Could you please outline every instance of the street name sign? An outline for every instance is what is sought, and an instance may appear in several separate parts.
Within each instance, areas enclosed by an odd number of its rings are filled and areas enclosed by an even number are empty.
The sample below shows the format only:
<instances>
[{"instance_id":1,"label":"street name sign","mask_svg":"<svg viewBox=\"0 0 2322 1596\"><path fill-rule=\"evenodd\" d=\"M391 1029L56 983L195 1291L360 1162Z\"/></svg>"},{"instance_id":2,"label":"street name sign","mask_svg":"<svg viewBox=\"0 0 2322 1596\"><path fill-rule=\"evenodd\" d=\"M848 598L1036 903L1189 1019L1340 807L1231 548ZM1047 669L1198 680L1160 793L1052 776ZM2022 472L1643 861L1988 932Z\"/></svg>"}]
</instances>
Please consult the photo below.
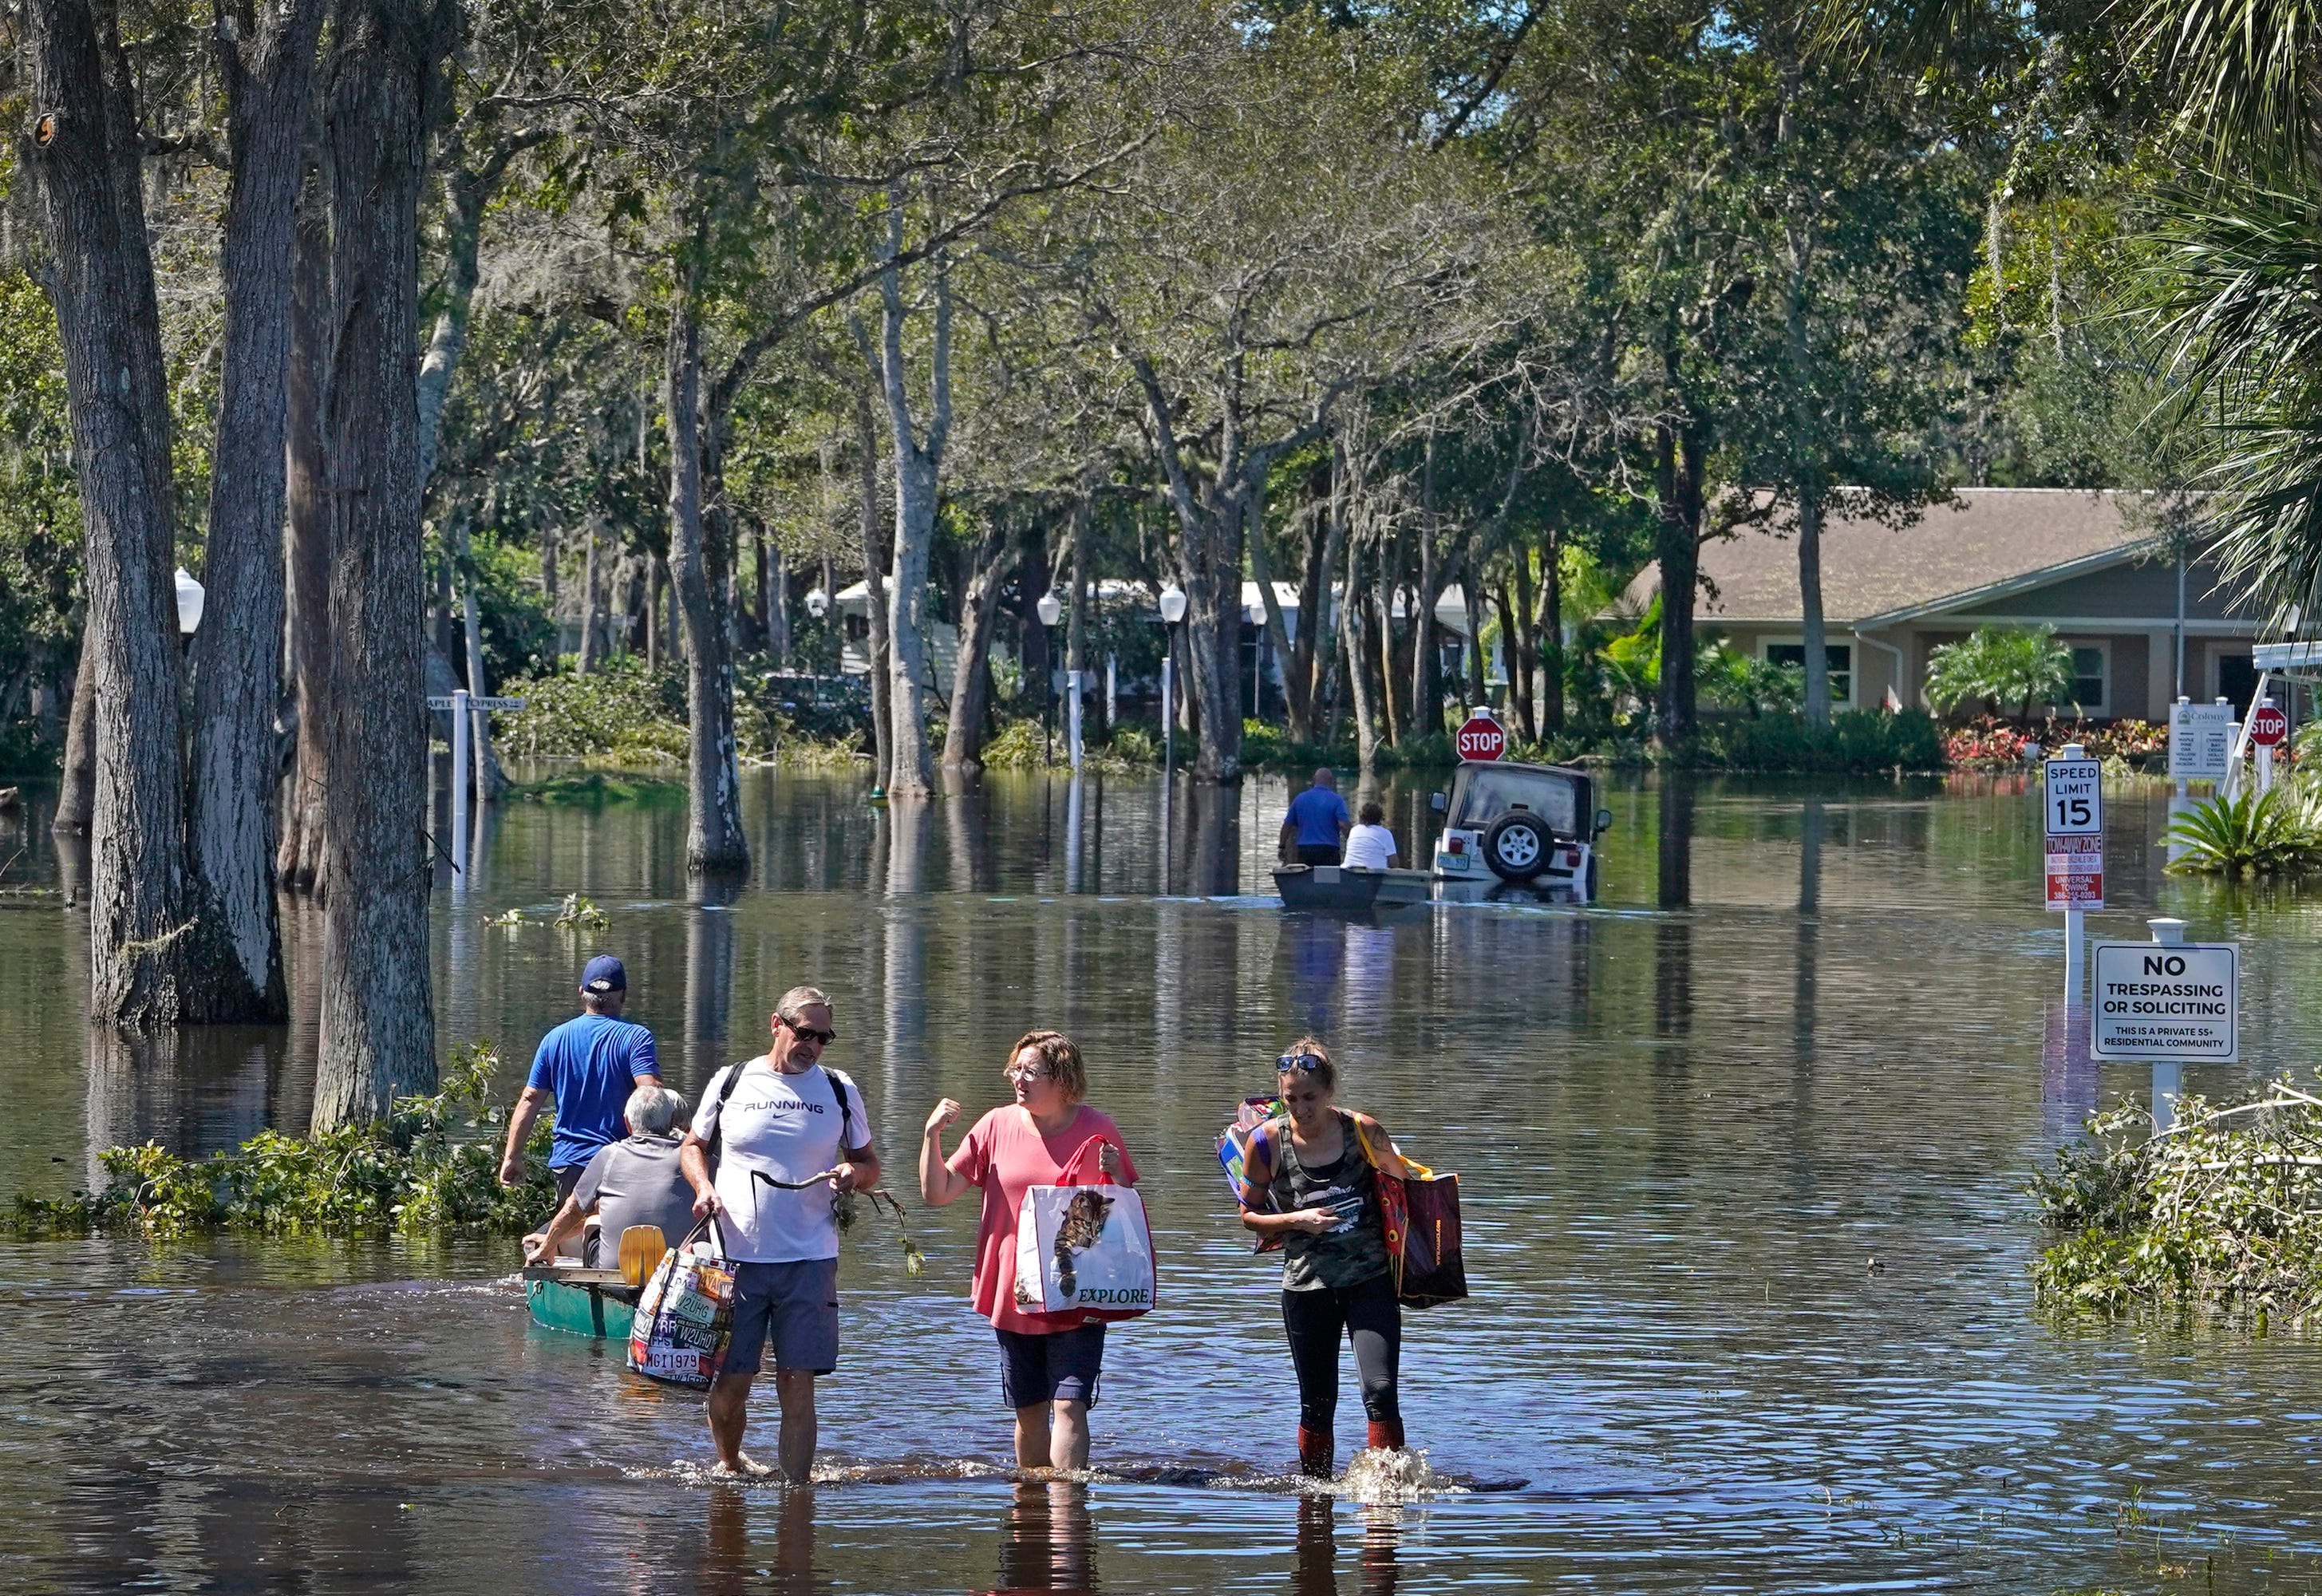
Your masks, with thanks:
<instances>
[{"instance_id":1,"label":"street name sign","mask_svg":"<svg viewBox=\"0 0 2322 1596\"><path fill-rule=\"evenodd\" d=\"M2102 837L2051 834L2046 840L2044 906L2051 912L2086 912L2104 909L2104 846Z\"/></svg>"},{"instance_id":2,"label":"street name sign","mask_svg":"<svg viewBox=\"0 0 2322 1596\"><path fill-rule=\"evenodd\" d=\"M2045 829L2050 837L2102 835L2102 812L2101 765L2096 758L2058 758L2045 762L2043 782Z\"/></svg>"},{"instance_id":3,"label":"street name sign","mask_svg":"<svg viewBox=\"0 0 2322 1596\"><path fill-rule=\"evenodd\" d=\"M1506 741L1504 730L1492 719L1480 715L1470 718L1461 725L1457 735L1455 746L1458 756L1462 761L1497 761L1504 756Z\"/></svg>"},{"instance_id":4,"label":"street name sign","mask_svg":"<svg viewBox=\"0 0 2322 1596\"><path fill-rule=\"evenodd\" d=\"M2238 947L2235 944L2158 943L2150 941L2101 941L2094 944L2094 1020L2091 1051L2098 1059L2231 1063L2238 1059Z\"/></svg>"},{"instance_id":5,"label":"street name sign","mask_svg":"<svg viewBox=\"0 0 2322 1596\"><path fill-rule=\"evenodd\" d=\"M2171 707L2169 749L2169 775L2172 779L2224 781L2232 758L2233 708L2231 702L2211 703L2178 702Z\"/></svg>"},{"instance_id":6,"label":"street name sign","mask_svg":"<svg viewBox=\"0 0 2322 1596\"><path fill-rule=\"evenodd\" d=\"M471 708L495 711L516 711L525 708L526 702L524 698L471 695L467 701ZM450 711L457 708L457 695L431 695L425 701L430 711Z\"/></svg>"}]
</instances>

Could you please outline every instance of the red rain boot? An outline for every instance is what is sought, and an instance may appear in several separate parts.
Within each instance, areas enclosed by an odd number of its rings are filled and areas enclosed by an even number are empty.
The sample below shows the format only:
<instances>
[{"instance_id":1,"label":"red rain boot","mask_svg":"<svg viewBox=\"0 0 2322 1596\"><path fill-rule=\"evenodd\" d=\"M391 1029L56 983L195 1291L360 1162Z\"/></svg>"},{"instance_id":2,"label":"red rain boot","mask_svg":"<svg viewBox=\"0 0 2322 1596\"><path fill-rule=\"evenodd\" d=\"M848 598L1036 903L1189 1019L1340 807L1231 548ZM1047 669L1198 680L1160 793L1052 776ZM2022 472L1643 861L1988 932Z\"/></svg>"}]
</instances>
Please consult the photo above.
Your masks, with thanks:
<instances>
[{"instance_id":1,"label":"red rain boot","mask_svg":"<svg viewBox=\"0 0 2322 1596\"><path fill-rule=\"evenodd\" d=\"M1297 1432L1298 1462L1301 1472L1310 1478L1327 1480L1333 1476L1334 1437L1331 1432L1309 1430L1302 1426Z\"/></svg>"},{"instance_id":2,"label":"red rain boot","mask_svg":"<svg viewBox=\"0 0 2322 1596\"><path fill-rule=\"evenodd\" d=\"M1399 1417L1385 1421L1369 1421L1367 1428L1367 1446L1375 1450L1401 1450L1406 1445L1403 1423Z\"/></svg>"}]
</instances>

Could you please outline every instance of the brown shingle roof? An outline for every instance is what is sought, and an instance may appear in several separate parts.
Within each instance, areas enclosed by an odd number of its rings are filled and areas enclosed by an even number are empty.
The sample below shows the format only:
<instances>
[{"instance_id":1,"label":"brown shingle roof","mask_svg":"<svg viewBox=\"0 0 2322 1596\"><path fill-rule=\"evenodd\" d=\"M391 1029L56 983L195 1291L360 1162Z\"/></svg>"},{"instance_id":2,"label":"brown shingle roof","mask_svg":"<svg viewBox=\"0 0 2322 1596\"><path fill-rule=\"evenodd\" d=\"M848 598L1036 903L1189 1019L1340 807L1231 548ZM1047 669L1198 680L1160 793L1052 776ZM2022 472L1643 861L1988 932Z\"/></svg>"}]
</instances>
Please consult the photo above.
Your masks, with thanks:
<instances>
[{"instance_id":1,"label":"brown shingle roof","mask_svg":"<svg viewBox=\"0 0 2322 1596\"><path fill-rule=\"evenodd\" d=\"M2149 523L2125 512L2137 497L2110 490L1959 489L1954 502L1929 507L1913 525L1897 530L1871 520L1833 516L1824 528L1822 570L1825 615L1833 625L1916 609L2138 545L2154 535ZM1704 593L1699 613L1705 620L1796 622L1801 614L1795 535L1786 527L1780 534L1754 529L1705 546L1700 566L1714 588ZM1647 599L1658 587L1658 568L1649 565L1629 590L1632 599Z\"/></svg>"}]
</instances>

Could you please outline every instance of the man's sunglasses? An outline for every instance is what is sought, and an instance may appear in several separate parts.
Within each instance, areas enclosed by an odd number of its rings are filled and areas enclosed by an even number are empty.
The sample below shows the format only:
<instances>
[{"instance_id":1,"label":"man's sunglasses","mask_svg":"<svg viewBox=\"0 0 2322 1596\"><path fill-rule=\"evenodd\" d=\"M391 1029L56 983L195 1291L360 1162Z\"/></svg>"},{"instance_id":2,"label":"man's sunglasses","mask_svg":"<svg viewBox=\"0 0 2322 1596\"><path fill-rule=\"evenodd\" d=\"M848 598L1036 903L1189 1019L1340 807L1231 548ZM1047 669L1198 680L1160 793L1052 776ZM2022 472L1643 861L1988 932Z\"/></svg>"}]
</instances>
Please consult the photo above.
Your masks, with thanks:
<instances>
[{"instance_id":1,"label":"man's sunglasses","mask_svg":"<svg viewBox=\"0 0 2322 1596\"><path fill-rule=\"evenodd\" d=\"M835 1030L817 1030L804 1026L786 1017L777 1016L784 1026L801 1041L812 1041L826 1047L836 1040L837 1034Z\"/></svg>"},{"instance_id":2,"label":"man's sunglasses","mask_svg":"<svg viewBox=\"0 0 2322 1596\"><path fill-rule=\"evenodd\" d=\"M1314 1072L1326 1067L1326 1061L1318 1055L1307 1053L1283 1054L1277 1059L1278 1072Z\"/></svg>"}]
</instances>

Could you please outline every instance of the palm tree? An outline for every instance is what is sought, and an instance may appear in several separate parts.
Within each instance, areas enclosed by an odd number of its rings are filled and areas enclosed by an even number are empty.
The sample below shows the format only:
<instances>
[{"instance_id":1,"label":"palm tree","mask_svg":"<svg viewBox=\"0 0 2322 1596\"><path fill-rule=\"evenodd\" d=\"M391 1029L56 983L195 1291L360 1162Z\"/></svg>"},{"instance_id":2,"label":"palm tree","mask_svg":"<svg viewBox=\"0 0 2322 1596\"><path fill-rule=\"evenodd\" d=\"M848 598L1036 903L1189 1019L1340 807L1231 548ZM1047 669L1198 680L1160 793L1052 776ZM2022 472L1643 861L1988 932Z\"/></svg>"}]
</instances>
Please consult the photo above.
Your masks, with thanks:
<instances>
[{"instance_id":1,"label":"palm tree","mask_svg":"<svg viewBox=\"0 0 2322 1596\"><path fill-rule=\"evenodd\" d=\"M1925 695L1939 712L1949 713L1961 704L1981 699L1997 712L2001 704L2020 701L2019 719L2029 720L2034 702L2062 703L2071 695L2071 650L2057 639L2052 626L2033 628L1981 628L1962 642L1940 646L1931 652Z\"/></svg>"}]
</instances>

